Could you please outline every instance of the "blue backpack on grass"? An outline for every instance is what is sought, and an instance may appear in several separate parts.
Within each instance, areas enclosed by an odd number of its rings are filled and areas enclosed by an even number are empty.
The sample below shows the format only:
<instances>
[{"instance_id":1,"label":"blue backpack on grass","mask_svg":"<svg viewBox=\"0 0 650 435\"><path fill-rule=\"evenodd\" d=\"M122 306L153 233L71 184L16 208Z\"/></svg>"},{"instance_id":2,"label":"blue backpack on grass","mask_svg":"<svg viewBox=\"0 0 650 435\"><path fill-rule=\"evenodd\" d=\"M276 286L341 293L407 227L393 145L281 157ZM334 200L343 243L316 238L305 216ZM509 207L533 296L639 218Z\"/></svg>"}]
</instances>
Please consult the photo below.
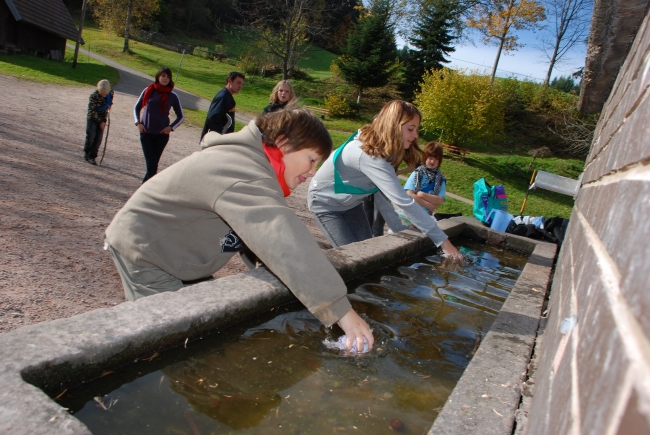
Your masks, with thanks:
<instances>
[{"instance_id":1,"label":"blue backpack on grass","mask_svg":"<svg viewBox=\"0 0 650 435\"><path fill-rule=\"evenodd\" d=\"M507 211L508 205L507 196L503 185L490 186L483 177L474 183L474 205L473 212L475 217L485 224L489 224L488 217L492 209Z\"/></svg>"}]
</instances>

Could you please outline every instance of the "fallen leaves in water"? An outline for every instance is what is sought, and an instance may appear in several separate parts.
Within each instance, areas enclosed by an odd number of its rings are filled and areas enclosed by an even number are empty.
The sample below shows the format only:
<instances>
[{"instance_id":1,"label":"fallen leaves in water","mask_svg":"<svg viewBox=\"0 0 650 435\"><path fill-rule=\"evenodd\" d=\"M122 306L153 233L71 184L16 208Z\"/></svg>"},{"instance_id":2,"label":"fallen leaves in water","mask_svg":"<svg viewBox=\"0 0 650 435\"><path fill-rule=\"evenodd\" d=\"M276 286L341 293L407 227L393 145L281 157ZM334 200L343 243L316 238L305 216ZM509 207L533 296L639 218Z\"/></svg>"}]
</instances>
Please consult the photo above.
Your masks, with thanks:
<instances>
[{"instance_id":1,"label":"fallen leaves in water","mask_svg":"<svg viewBox=\"0 0 650 435\"><path fill-rule=\"evenodd\" d=\"M151 361L156 358L159 354L160 353L156 352L150 357L141 359L144 361Z\"/></svg>"},{"instance_id":2,"label":"fallen leaves in water","mask_svg":"<svg viewBox=\"0 0 650 435\"><path fill-rule=\"evenodd\" d=\"M95 398L94 396L94 401L97 402L98 406L102 408L103 410L107 411L118 402L118 399L112 400L114 399L110 399L106 404L100 396L96 396Z\"/></svg>"},{"instance_id":3,"label":"fallen leaves in water","mask_svg":"<svg viewBox=\"0 0 650 435\"><path fill-rule=\"evenodd\" d=\"M65 390L55 397L52 399L55 401L59 400L67 391L67 389L65 389Z\"/></svg>"}]
</instances>

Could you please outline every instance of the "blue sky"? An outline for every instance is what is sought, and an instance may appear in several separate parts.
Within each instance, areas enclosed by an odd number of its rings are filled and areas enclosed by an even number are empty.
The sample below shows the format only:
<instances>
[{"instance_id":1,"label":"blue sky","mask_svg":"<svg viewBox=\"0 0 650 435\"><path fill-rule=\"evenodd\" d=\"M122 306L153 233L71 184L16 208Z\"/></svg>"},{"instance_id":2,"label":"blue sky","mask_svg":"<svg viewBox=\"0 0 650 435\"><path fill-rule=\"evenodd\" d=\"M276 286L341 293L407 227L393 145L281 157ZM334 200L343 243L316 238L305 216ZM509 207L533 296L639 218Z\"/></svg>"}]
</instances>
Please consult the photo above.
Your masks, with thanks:
<instances>
[{"instance_id":1,"label":"blue sky","mask_svg":"<svg viewBox=\"0 0 650 435\"><path fill-rule=\"evenodd\" d=\"M520 79L527 78L540 82L545 78L548 67L548 59L544 53L536 47L540 45L538 32L523 31L516 34L520 37L520 42L525 43L524 47L507 55L501 55L498 66L497 76L501 77L514 76ZM456 51L448 57L451 61L449 65L453 68L460 68L477 69L490 75L498 47L490 45L484 45L476 34L474 35L475 46L470 45L456 46ZM574 46L574 49L565 55L565 60L554 67L551 78L562 75L566 76L584 65L586 52L586 44Z\"/></svg>"},{"instance_id":2,"label":"blue sky","mask_svg":"<svg viewBox=\"0 0 650 435\"><path fill-rule=\"evenodd\" d=\"M540 43L541 32L522 31L517 33L524 47L507 55L502 54L498 65L497 76L502 77L514 76L520 79L528 79L540 82L545 78L548 67L548 58L538 47ZM478 33L469 34L475 45L468 44L455 46L456 51L447 57L451 61L448 66L455 69L465 68L491 74L498 47L491 45L484 45L481 41ZM581 44L574 47L572 51L566 54L563 61L555 66L550 79L562 75L567 76L585 64L586 44ZM404 43L402 39L398 37L397 44L401 47Z\"/></svg>"}]
</instances>

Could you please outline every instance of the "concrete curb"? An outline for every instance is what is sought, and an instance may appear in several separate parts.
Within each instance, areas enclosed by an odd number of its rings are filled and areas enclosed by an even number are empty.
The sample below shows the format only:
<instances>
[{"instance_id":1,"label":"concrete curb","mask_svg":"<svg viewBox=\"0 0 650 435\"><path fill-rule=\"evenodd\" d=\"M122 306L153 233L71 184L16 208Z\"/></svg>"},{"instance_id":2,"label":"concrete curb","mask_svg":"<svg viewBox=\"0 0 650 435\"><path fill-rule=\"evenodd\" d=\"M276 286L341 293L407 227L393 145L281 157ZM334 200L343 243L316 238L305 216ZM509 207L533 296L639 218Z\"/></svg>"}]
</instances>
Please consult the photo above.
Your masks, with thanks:
<instances>
[{"instance_id":1,"label":"concrete curb","mask_svg":"<svg viewBox=\"0 0 650 435\"><path fill-rule=\"evenodd\" d=\"M174 292L166 293L104 309L100 309L69 318L23 327L0 336L0 414L0 432L11 434L90 434L87 428L49 397L84 381L97 378L106 370L123 366L160 350L182 345L186 339L191 340L293 300L293 295L270 273L263 268L241 274L199 284ZM405 259L433 246L429 239L414 230L399 233L331 250L326 253L341 275L348 280ZM496 243L504 243L530 253L537 245L549 245L510 235L506 236L483 227L474 218L454 218L440 222L440 226L451 238L463 234ZM521 335L521 325L499 320L501 315L479 349L474 361L491 355L482 349L491 342L490 335L502 334L504 346ZM533 293L526 280L521 286L523 302L507 300L501 312L521 314L520 304L539 297ZM520 380L531 352L509 347L507 351L521 356L522 371L518 365L515 371ZM509 398L517 403L509 407L514 420L514 411L519 401L512 390ZM543 253L534 253L532 258L542 260L550 248L541 248ZM451 424L455 424L446 414L447 405L440 417ZM532 313L528 328L537 322ZM461 392L457 386L452 395L455 399ZM534 331L525 336L532 342L535 336ZM473 361L458 385L463 382ZM519 388L519 383L513 383L513 388Z\"/></svg>"}]
</instances>

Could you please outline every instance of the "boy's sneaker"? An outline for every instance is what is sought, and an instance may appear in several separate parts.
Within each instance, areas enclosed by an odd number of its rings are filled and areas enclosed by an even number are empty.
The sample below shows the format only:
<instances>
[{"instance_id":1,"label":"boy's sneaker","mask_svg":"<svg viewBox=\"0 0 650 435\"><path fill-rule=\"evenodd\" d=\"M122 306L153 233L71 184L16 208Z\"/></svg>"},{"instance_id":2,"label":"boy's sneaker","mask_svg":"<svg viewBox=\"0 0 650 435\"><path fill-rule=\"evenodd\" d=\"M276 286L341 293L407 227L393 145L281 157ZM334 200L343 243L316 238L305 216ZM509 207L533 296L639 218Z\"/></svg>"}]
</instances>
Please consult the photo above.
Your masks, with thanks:
<instances>
[{"instance_id":1,"label":"boy's sneaker","mask_svg":"<svg viewBox=\"0 0 650 435\"><path fill-rule=\"evenodd\" d=\"M90 160L89 159L87 154L84 154L84 160L86 161Z\"/></svg>"},{"instance_id":2,"label":"boy's sneaker","mask_svg":"<svg viewBox=\"0 0 650 435\"><path fill-rule=\"evenodd\" d=\"M95 158L87 158L86 161L92 165L97 165Z\"/></svg>"}]
</instances>

